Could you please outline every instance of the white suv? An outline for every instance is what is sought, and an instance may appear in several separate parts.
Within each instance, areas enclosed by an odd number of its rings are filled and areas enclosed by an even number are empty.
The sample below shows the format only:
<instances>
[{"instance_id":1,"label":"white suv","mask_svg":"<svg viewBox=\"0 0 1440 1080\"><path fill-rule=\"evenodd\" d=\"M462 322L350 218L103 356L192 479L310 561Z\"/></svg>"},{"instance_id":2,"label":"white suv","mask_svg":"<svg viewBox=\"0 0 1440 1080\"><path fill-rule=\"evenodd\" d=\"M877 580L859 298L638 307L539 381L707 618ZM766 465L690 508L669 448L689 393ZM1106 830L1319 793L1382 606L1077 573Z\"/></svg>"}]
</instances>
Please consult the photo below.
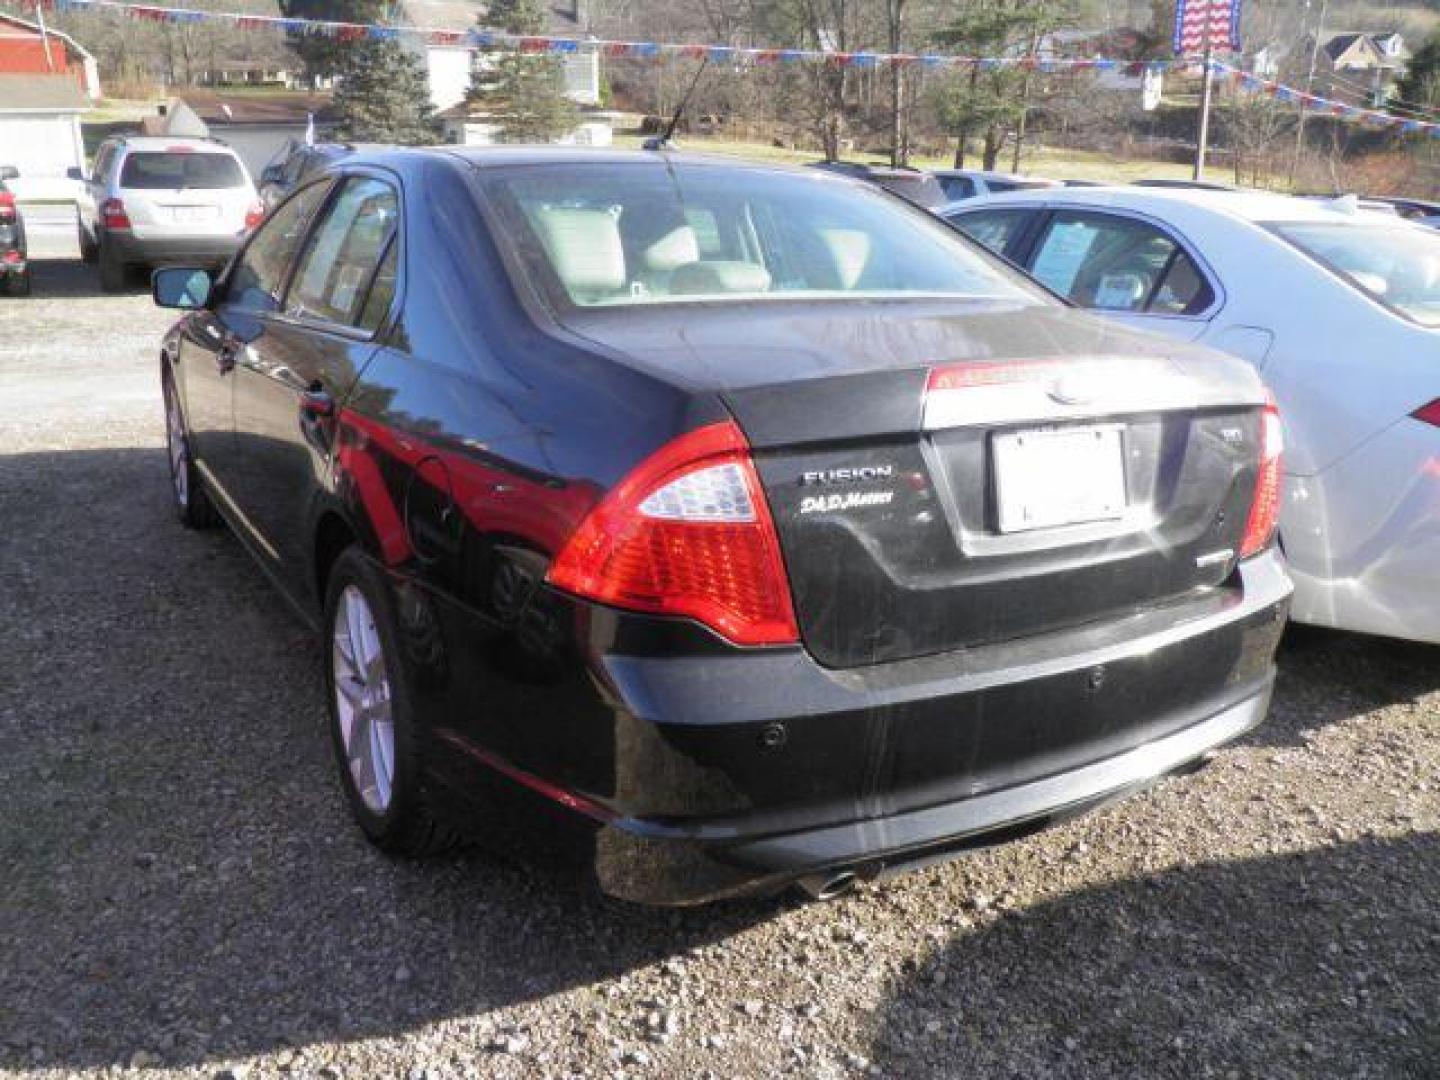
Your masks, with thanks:
<instances>
[{"instance_id":1,"label":"white suv","mask_svg":"<svg viewBox=\"0 0 1440 1080\"><path fill-rule=\"evenodd\" d=\"M111 292L123 287L127 269L177 263L223 265L262 218L264 210L247 170L233 150L216 141L196 138L118 137L104 141L96 153L93 175L78 175L82 190L77 202L79 244L84 261L98 264L102 288Z\"/></svg>"}]
</instances>

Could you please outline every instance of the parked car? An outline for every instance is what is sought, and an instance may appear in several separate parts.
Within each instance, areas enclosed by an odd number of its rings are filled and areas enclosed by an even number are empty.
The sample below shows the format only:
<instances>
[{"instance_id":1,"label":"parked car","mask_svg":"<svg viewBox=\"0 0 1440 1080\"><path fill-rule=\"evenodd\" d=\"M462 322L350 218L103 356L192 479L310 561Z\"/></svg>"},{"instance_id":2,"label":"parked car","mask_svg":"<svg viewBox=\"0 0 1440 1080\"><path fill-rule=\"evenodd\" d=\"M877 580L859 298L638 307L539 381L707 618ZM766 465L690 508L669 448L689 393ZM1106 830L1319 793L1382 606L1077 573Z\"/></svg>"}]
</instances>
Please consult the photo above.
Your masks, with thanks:
<instances>
[{"instance_id":1,"label":"parked car","mask_svg":"<svg viewBox=\"0 0 1440 1080\"><path fill-rule=\"evenodd\" d=\"M1367 201L1387 205L1393 208L1397 214L1407 220L1433 227L1440 227L1440 202L1402 197L1378 196L1366 196Z\"/></svg>"},{"instance_id":2,"label":"parked car","mask_svg":"<svg viewBox=\"0 0 1440 1080\"><path fill-rule=\"evenodd\" d=\"M1004 196L961 208L948 219L1072 300L1130 326L1215 346L1250 360L1273 389L1287 422L1287 473L1280 539L1297 582L1294 617L1303 622L1440 643L1440 399L1435 370L1440 354L1440 235L1390 217L1277 195L1129 189Z\"/></svg>"},{"instance_id":3,"label":"parked car","mask_svg":"<svg viewBox=\"0 0 1440 1080\"><path fill-rule=\"evenodd\" d=\"M943 191L947 202L961 201L983 195L1005 193L1010 191L1043 189L1063 186L1061 181L993 171L949 169L931 169L930 174L936 178Z\"/></svg>"},{"instance_id":4,"label":"parked car","mask_svg":"<svg viewBox=\"0 0 1440 1080\"><path fill-rule=\"evenodd\" d=\"M188 311L164 339L161 365L175 505L188 526L224 519L323 636L330 720L342 784L359 825L383 849L422 854L473 828L538 852L542 826L575 825L604 890L639 902L692 903L800 882L822 897L861 877L1023 834L1187 768L1264 717L1290 584L1271 544L1280 434L1259 378L1242 361L1137 335L1070 309L924 211L823 173L670 154L521 147L350 155L280 204L219 278L202 268L165 268L152 279L157 302Z\"/></svg>"},{"instance_id":5,"label":"parked car","mask_svg":"<svg viewBox=\"0 0 1440 1080\"><path fill-rule=\"evenodd\" d=\"M20 176L15 166L3 165L0 169L0 282L10 294L20 296L30 295L32 279L28 256L24 220L14 195L7 187L5 182Z\"/></svg>"},{"instance_id":6,"label":"parked car","mask_svg":"<svg viewBox=\"0 0 1440 1080\"><path fill-rule=\"evenodd\" d=\"M81 182L77 206L78 241L83 261L97 264L102 287L109 292L123 288L128 270L186 262L218 268L235 252L244 236L262 220L264 208L242 161L230 147L210 139L116 136L102 142L95 155L93 171L88 175L72 168L71 177Z\"/></svg>"},{"instance_id":7,"label":"parked car","mask_svg":"<svg viewBox=\"0 0 1440 1080\"><path fill-rule=\"evenodd\" d=\"M303 183L330 165L359 150L380 148L346 143L323 143L315 144L293 143L280 159L266 166L262 172L260 182L260 196L267 210L271 209Z\"/></svg>"},{"instance_id":8,"label":"parked car","mask_svg":"<svg viewBox=\"0 0 1440 1080\"><path fill-rule=\"evenodd\" d=\"M811 167L845 176L878 186L916 205L927 208L939 207L947 201L945 194L934 177L917 169L906 167L893 168L884 165L838 161L826 162L814 162Z\"/></svg>"}]
</instances>

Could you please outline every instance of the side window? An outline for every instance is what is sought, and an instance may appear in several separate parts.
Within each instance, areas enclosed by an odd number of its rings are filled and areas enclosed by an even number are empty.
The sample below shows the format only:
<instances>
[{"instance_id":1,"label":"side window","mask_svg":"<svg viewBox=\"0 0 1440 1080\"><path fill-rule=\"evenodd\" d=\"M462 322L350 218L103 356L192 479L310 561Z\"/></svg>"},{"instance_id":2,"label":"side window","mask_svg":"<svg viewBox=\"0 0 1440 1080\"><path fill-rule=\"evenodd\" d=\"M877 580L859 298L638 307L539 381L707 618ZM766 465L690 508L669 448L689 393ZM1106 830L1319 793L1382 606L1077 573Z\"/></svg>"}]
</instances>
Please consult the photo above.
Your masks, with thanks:
<instances>
[{"instance_id":1,"label":"side window","mask_svg":"<svg viewBox=\"0 0 1440 1080\"><path fill-rule=\"evenodd\" d=\"M369 285L397 223L398 205L395 191L387 184L367 177L347 180L302 255L286 304L287 314L348 325L357 324Z\"/></svg>"},{"instance_id":2,"label":"side window","mask_svg":"<svg viewBox=\"0 0 1440 1080\"><path fill-rule=\"evenodd\" d=\"M396 289L398 273L398 255L400 244L398 237L391 242L372 283L358 322L360 328L373 332L377 329L388 313L393 302Z\"/></svg>"},{"instance_id":3,"label":"side window","mask_svg":"<svg viewBox=\"0 0 1440 1080\"><path fill-rule=\"evenodd\" d=\"M940 176L939 181L946 197L953 201L971 198L976 194L975 185L972 178L964 176Z\"/></svg>"},{"instance_id":4,"label":"side window","mask_svg":"<svg viewBox=\"0 0 1440 1080\"><path fill-rule=\"evenodd\" d=\"M968 235L991 250L1002 255L1013 237L1023 228L1031 213L1023 210L996 210L959 214L950 219L953 224Z\"/></svg>"},{"instance_id":5,"label":"side window","mask_svg":"<svg viewBox=\"0 0 1440 1080\"><path fill-rule=\"evenodd\" d=\"M304 168L310 157L309 152L293 152L284 164L281 173L281 180L285 185L294 185L304 173Z\"/></svg>"},{"instance_id":6,"label":"side window","mask_svg":"<svg viewBox=\"0 0 1440 1080\"><path fill-rule=\"evenodd\" d=\"M283 285L284 275L304 235L307 224L324 197L328 185L322 183L303 190L275 211L260 228L233 268L227 285L226 298L228 304L249 311L270 313L279 310L279 292Z\"/></svg>"},{"instance_id":7,"label":"side window","mask_svg":"<svg viewBox=\"0 0 1440 1080\"><path fill-rule=\"evenodd\" d=\"M1156 227L1132 219L1093 213L1064 212L1055 214L1035 252L1030 272L1052 289L1084 307L1107 311L1179 315L1201 312L1213 300L1213 291L1190 259L1171 238Z\"/></svg>"},{"instance_id":8,"label":"side window","mask_svg":"<svg viewBox=\"0 0 1440 1080\"><path fill-rule=\"evenodd\" d=\"M97 153L93 168L92 177L97 183L103 183L106 178L106 174L115 155L115 148L113 144L106 144L101 147Z\"/></svg>"}]
</instances>

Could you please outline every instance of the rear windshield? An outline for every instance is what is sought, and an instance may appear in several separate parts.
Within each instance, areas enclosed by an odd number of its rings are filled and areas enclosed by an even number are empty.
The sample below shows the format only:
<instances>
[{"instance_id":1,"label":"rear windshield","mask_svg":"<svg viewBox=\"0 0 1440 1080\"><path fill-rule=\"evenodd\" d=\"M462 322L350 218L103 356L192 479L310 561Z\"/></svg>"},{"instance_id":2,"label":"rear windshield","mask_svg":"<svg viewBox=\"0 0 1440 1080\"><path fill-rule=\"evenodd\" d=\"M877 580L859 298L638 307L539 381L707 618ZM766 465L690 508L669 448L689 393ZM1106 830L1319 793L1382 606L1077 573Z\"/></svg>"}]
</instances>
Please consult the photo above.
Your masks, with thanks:
<instances>
[{"instance_id":1,"label":"rear windshield","mask_svg":"<svg viewBox=\"0 0 1440 1080\"><path fill-rule=\"evenodd\" d=\"M120 179L120 187L132 189L222 189L244 186L245 179L237 159L230 154L206 152L138 151L127 155Z\"/></svg>"},{"instance_id":2,"label":"rear windshield","mask_svg":"<svg viewBox=\"0 0 1440 1080\"><path fill-rule=\"evenodd\" d=\"M1352 286L1410 320L1427 327L1440 327L1440 233L1420 227L1390 226L1377 218L1363 223L1306 222L1274 225L1273 229L1307 255L1336 272Z\"/></svg>"},{"instance_id":3,"label":"rear windshield","mask_svg":"<svg viewBox=\"0 0 1440 1080\"><path fill-rule=\"evenodd\" d=\"M495 170L485 188L516 248L523 271L542 293L562 306L625 307L671 302L752 302L782 299L929 297L997 298L1047 302L1037 289L931 216L863 186L837 184L806 175L691 166L660 168L644 165Z\"/></svg>"}]
</instances>

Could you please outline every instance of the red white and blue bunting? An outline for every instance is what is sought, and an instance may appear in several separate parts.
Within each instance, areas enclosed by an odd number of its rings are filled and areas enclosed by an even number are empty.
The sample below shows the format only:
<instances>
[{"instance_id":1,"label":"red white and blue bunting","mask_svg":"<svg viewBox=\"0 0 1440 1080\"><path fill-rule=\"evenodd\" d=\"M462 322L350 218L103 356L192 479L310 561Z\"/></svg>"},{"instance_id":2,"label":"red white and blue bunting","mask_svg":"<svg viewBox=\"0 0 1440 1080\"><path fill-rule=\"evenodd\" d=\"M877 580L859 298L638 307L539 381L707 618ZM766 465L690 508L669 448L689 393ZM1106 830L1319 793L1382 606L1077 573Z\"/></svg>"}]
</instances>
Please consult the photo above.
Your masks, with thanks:
<instances>
[{"instance_id":1,"label":"red white and blue bunting","mask_svg":"<svg viewBox=\"0 0 1440 1080\"><path fill-rule=\"evenodd\" d=\"M1205 67L1192 59L1129 61L1104 58L971 57L952 55L832 51L722 46L550 36L514 35L477 27L445 29L329 21L181 8L112 0L20 0L23 8L62 12L107 12L138 20L167 24L215 24L242 30L259 30L330 38L338 41L401 40L432 46L512 51L529 54L597 53L606 58L659 61L673 59L704 60L733 67L812 63L864 69L895 66L934 69L1020 70L1054 74L1078 72L1112 72L1137 77L1148 71L1175 71L1199 75ZM1320 97L1254 75L1232 65L1212 59L1209 66L1214 77L1228 79L1236 89L1348 121L1399 132L1440 138L1440 123L1394 115Z\"/></svg>"}]
</instances>

